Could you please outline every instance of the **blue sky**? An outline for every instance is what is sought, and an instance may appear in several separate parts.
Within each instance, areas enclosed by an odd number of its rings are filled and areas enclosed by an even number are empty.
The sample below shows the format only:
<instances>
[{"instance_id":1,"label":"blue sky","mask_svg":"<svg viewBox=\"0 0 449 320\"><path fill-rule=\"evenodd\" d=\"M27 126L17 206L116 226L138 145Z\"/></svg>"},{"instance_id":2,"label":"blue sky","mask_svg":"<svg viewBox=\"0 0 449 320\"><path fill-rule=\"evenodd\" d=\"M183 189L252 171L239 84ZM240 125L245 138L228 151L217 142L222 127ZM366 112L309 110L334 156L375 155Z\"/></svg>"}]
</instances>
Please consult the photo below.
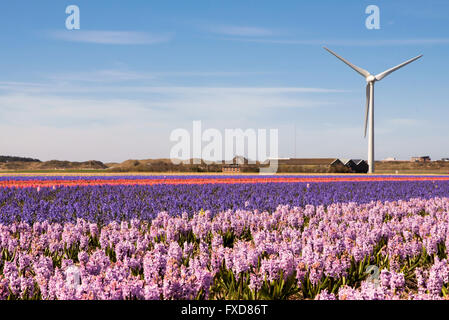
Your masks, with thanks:
<instances>
[{"instance_id":1,"label":"blue sky","mask_svg":"<svg viewBox=\"0 0 449 320\"><path fill-rule=\"evenodd\" d=\"M192 131L192 120L201 120L204 128L279 129L280 157L295 156L294 135L296 125L296 157L313 157L367 158L367 141L363 136L365 80L323 49L325 45L360 67L376 74L422 53L424 57L376 83L375 107L376 133L376 159L391 157L406 159L415 155L429 155L434 159L449 157L449 106L447 76L449 72L449 2L445 1L248 1L244 0L212 1L81 1L18 1L0 3L0 154L37 157L41 159L121 161L131 158L137 159L167 157L173 144L169 140L170 132L178 127ZM372 3L380 8L380 30L367 30L365 8ZM80 9L80 30L66 30L67 5L77 5Z\"/></svg>"}]
</instances>

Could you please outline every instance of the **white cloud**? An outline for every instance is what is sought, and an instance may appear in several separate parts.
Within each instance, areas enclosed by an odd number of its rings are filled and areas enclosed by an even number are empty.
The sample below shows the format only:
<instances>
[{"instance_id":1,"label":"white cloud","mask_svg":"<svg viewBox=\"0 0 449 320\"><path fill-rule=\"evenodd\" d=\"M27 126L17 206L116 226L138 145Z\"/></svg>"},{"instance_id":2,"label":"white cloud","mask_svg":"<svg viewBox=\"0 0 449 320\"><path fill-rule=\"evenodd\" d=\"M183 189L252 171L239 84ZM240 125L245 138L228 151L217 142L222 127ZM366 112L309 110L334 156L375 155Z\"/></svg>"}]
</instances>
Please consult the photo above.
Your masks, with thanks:
<instances>
[{"instance_id":1,"label":"white cloud","mask_svg":"<svg viewBox=\"0 0 449 320\"><path fill-rule=\"evenodd\" d=\"M173 38L173 34L152 34L144 32L122 31L108 31L86 30L65 30L63 31L53 31L48 34L50 37L55 39L73 42L80 42L102 44L132 45L137 45L152 44L168 42Z\"/></svg>"},{"instance_id":2,"label":"white cloud","mask_svg":"<svg viewBox=\"0 0 449 320\"><path fill-rule=\"evenodd\" d=\"M216 72L144 72L138 72L126 70L109 69L105 70L97 70L82 72L69 72L62 74L53 74L46 77L51 80L64 81L100 82L140 81L145 80L153 80L158 78L181 77L236 77L244 75L255 75L268 74L263 72L239 72L241 71L234 72L230 71ZM0 88L2 84L0 81ZM12 85L15 83L9 83Z\"/></svg>"},{"instance_id":3,"label":"white cloud","mask_svg":"<svg viewBox=\"0 0 449 320\"><path fill-rule=\"evenodd\" d=\"M94 123L105 124L103 123L126 122L139 120L138 114L146 110L142 101L127 99L97 98L78 98L59 96L40 95L34 94L25 95L17 94L0 95L0 112L1 118L0 122L22 126L27 126L33 124L48 124L57 127L85 126Z\"/></svg>"},{"instance_id":4,"label":"white cloud","mask_svg":"<svg viewBox=\"0 0 449 320\"><path fill-rule=\"evenodd\" d=\"M214 117L219 113L222 120L235 118L236 111L240 116L249 116L256 117L268 108L297 108L323 106L332 104L326 99L317 99L303 96L302 93L337 93L341 91L332 89L283 87L276 88L248 87L229 88L225 87L125 87L121 86L113 87L65 86L61 87L45 86L38 87L25 85L22 91L18 88L0 96L0 121L14 122L18 124L33 123L53 123L58 125L77 125L95 122L101 123L108 122L140 121L144 119L182 119L186 117L209 118ZM144 95L137 98L119 98L114 94L132 94L137 93ZM79 95L79 93L90 94L94 97Z\"/></svg>"},{"instance_id":5,"label":"white cloud","mask_svg":"<svg viewBox=\"0 0 449 320\"><path fill-rule=\"evenodd\" d=\"M52 80L63 81L71 81L94 82L116 82L142 80L148 80L155 79L155 75L136 72L117 70L95 70L97 71L85 72L69 72L62 74L58 74L50 75L48 78Z\"/></svg>"},{"instance_id":6,"label":"white cloud","mask_svg":"<svg viewBox=\"0 0 449 320\"><path fill-rule=\"evenodd\" d=\"M156 123L149 124L145 127L122 123L111 125L106 131L104 127L95 125L87 127L71 127L57 128L37 123L29 126L5 125L0 126L1 133L0 146L3 154L8 154L35 157L45 161L54 159L75 161L98 160L105 162L119 162L129 159L138 159L167 157L170 148L169 133L165 132L165 128L160 126Z\"/></svg>"},{"instance_id":7,"label":"white cloud","mask_svg":"<svg viewBox=\"0 0 449 320\"><path fill-rule=\"evenodd\" d=\"M40 83L22 82L0 81L0 91L4 91L9 93L12 92L26 92L28 93L33 92L38 93L43 91L41 90L49 90L53 87L51 85L47 84Z\"/></svg>"},{"instance_id":8,"label":"white cloud","mask_svg":"<svg viewBox=\"0 0 449 320\"><path fill-rule=\"evenodd\" d=\"M311 92L306 88L297 88L298 93L290 88L214 88L162 87L157 90L139 99L120 99L109 96L90 98L81 96L76 97L44 94L40 93L20 94L16 92L0 95L0 149L4 153L36 157L46 160L50 159L120 161L131 158L167 157L173 144L169 140L170 131L180 127L191 131L191 120L202 120L205 128L279 128L280 132L280 144L282 156L292 156L293 133L282 129L286 122L267 118L267 108L296 108L327 105L329 99L304 97L301 92ZM292 123L297 123L297 157L327 157L366 158L367 140L363 138L363 122L348 127L348 123L309 123L304 119L291 119ZM386 124L376 127L377 141L376 158L381 159L388 156L409 157L403 150L427 150L429 136L422 137L422 141L405 144L408 140L404 138L406 133L399 135L393 134L398 126L415 126L416 120L407 118L394 118L381 121ZM446 135L440 137L437 150L434 144L428 153L436 152L448 144Z\"/></svg>"},{"instance_id":9,"label":"white cloud","mask_svg":"<svg viewBox=\"0 0 449 320\"><path fill-rule=\"evenodd\" d=\"M125 81L145 77L150 78L152 74L138 73L123 71L119 72L104 70L91 75L96 82L82 82L89 77L89 72L74 74L65 83L63 78L45 82L16 82L6 81L0 82L0 149L4 153L37 157L43 160L57 159L80 160L97 159L103 161L122 161L129 158L167 157L172 145L169 140L171 130L182 127L190 130L191 120L202 120L206 126L234 128L252 125L258 127L265 125L274 128L279 124L272 120L266 121L271 114L277 114L277 108L305 108L331 105L326 95L337 94L345 91L327 88L281 87L211 87L123 85ZM109 83L106 79L115 79L118 83Z\"/></svg>"},{"instance_id":10,"label":"white cloud","mask_svg":"<svg viewBox=\"0 0 449 320\"><path fill-rule=\"evenodd\" d=\"M224 40L238 41L260 43L280 44L295 45L324 45L347 46L358 46L362 47L377 46L392 46L415 45L440 45L449 44L449 38L427 38L405 39L377 39L373 40L351 39L334 39L330 40L310 39L306 40L290 39L281 39L267 38L263 39L259 38L224 38Z\"/></svg>"},{"instance_id":11,"label":"white cloud","mask_svg":"<svg viewBox=\"0 0 449 320\"><path fill-rule=\"evenodd\" d=\"M276 34L274 31L266 28L255 27L243 26L216 26L209 28L209 31L219 34L225 35L236 36L249 37L253 36L257 37L266 36L272 36Z\"/></svg>"},{"instance_id":12,"label":"white cloud","mask_svg":"<svg viewBox=\"0 0 449 320\"><path fill-rule=\"evenodd\" d=\"M152 93L179 94L190 94L194 95L203 94L246 94L265 95L276 94L299 93L334 93L345 92L345 91L336 89L318 88L290 87L188 87L182 86L162 87L140 86L142 87L135 86L137 87L122 87L122 90L132 92L132 91Z\"/></svg>"},{"instance_id":13,"label":"white cloud","mask_svg":"<svg viewBox=\"0 0 449 320\"><path fill-rule=\"evenodd\" d=\"M122 122L161 121L174 121L186 119L215 119L218 114L221 121L232 121L236 116L262 119L269 109L290 108L306 108L333 105L326 97L315 98L315 94L330 94L346 92L342 90L323 88L286 87L197 87L175 86L126 86L120 83L116 85L100 85L57 81L48 83L0 82L0 123L8 122L23 125L38 123L56 126L86 126L94 123L103 125ZM134 74L113 73L119 80L137 78ZM98 80L107 73L100 73Z\"/></svg>"},{"instance_id":14,"label":"white cloud","mask_svg":"<svg viewBox=\"0 0 449 320\"><path fill-rule=\"evenodd\" d=\"M391 118L393 119L388 119L387 122L392 125L409 126L415 126L420 124L420 121L416 119L408 118Z\"/></svg>"},{"instance_id":15,"label":"white cloud","mask_svg":"<svg viewBox=\"0 0 449 320\"><path fill-rule=\"evenodd\" d=\"M70 73L65 80L64 75L52 76L58 82L51 83L6 82L0 82L0 89L9 92L34 93L82 94L111 93L139 93L177 95L232 95L236 94L243 95L264 95L287 94L314 93L343 93L349 91L345 90L326 88L302 87L229 87L185 86L167 86L119 85L115 86L109 85L96 85L94 86L69 83L77 79L84 81L88 81L89 73L70 76ZM116 81L123 81L127 79L140 78L144 78L145 75L122 73L124 74L116 73ZM94 73L91 77L95 80L106 82L106 79L102 79L103 75L100 73L96 75ZM150 80L151 75L145 76Z\"/></svg>"}]
</instances>

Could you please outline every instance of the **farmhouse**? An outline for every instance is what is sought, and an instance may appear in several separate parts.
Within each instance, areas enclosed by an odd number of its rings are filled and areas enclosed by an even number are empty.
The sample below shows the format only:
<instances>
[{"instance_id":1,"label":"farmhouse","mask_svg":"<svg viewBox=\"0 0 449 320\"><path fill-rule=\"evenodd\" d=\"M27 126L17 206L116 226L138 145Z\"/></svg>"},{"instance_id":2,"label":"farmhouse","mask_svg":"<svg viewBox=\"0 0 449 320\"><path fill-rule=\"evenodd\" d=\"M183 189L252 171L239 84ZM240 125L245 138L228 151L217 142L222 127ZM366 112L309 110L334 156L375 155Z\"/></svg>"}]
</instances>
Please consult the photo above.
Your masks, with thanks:
<instances>
[{"instance_id":1,"label":"farmhouse","mask_svg":"<svg viewBox=\"0 0 449 320\"><path fill-rule=\"evenodd\" d=\"M359 173L367 173L369 168L369 167L368 163L365 160L357 159L352 160L354 161L357 167L356 168L356 172Z\"/></svg>"},{"instance_id":2,"label":"farmhouse","mask_svg":"<svg viewBox=\"0 0 449 320\"><path fill-rule=\"evenodd\" d=\"M346 167L350 168L352 172L357 173L367 173L369 167L366 161L361 159L340 159L340 160Z\"/></svg>"},{"instance_id":3,"label":"farmhouse","mask_svg":"<svg viewBox=\"0 0 449 320\"><path fill-rule=\"evenodd\" d=\"M222 172L231 173L240 173L241 171L241 166L237 163L233 164L223 165L222 170Z\"/></svg>"},{"instance_id":4,"label":"farmhouse","mask_svg":"<svg viewBox=\"0 0 449 320\"><path fill-rule=\"evenodd\" d=\"M411 162L430 162L431 160L430 156L420 156L418 157L413 157L411 158Z\"/></svg>"}]
</instances>

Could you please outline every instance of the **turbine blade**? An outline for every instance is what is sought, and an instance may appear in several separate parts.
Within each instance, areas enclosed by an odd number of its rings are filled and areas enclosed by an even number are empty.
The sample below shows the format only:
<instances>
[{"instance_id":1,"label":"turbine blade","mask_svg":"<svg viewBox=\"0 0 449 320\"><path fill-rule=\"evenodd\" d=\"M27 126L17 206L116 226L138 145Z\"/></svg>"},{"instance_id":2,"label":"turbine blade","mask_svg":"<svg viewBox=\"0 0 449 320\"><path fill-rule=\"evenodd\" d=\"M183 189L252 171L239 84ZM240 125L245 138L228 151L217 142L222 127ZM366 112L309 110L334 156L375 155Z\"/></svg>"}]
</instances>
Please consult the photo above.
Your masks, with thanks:
<instances>
[{"instance_id":1,"label":"turbine blade","mask_svg":"<svg viewBox=\"0 0 449 320\"><path fill-rule=\"evenodd\" d=\"M420 55L407 61L394 67L387 70L375 76L376 80L381 80L388 75L395 71L412 62L422 57L424 55Z\"/></svg>"},{"instance_id":2,"label":"turbine blade","mask_svg":"<svg viewBox=\"0 0 449 320\"><path fill-rule=\"evenodd\" d=\"M366 138L368 122L369 108L370 93L369 82L366 86L366 109L365 122L364 137Z\"/></svg>"},{"instance_id":3,"label":"turbine blade","mask_svg":"<svg viewBox=\"0 0 449 320\"><path fill-rule=\"evenodd\" d=\"M346 64L361 75L365 77L365 78L369 76L370 74L369 72L357 66L356 66L340 56L334 52L329 49L325 47L322 47L327 51L335 56Z\"/></svg>"}]
</instances>

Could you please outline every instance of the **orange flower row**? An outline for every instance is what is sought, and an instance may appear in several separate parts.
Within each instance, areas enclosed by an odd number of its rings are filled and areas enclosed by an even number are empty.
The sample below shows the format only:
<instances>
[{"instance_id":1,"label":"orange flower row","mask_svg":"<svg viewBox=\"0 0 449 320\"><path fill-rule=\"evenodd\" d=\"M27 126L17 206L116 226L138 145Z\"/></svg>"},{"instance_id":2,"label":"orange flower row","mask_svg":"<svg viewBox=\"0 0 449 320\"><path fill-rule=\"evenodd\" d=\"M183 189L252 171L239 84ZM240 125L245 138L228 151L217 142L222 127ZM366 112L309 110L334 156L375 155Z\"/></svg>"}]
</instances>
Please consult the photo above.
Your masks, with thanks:
<instances>
[{"instance_id":1,"label":"orange flower row","mask_svg":"<svg viewBox=\"0 0 449 320\"><path fill-rule=\"evenodd\" d=\"M336 182L362 182L385 181L449 181L449 176L445 177L440 176L436 177L409 177L384 177L380 176L366 177L353 177L262 177L240 178L200 178L178 179L166 179L162 178L150 179L105 179L83 180L30 180L26 181L20 180L8 180L0 181L0 187L15 187L19 188L30 187L76 186L118 185L143 185L172 184L176 185L181 184L231 184L254 183L292 183L296 182L311 183Z\"/></svg>"}]
</instances>

